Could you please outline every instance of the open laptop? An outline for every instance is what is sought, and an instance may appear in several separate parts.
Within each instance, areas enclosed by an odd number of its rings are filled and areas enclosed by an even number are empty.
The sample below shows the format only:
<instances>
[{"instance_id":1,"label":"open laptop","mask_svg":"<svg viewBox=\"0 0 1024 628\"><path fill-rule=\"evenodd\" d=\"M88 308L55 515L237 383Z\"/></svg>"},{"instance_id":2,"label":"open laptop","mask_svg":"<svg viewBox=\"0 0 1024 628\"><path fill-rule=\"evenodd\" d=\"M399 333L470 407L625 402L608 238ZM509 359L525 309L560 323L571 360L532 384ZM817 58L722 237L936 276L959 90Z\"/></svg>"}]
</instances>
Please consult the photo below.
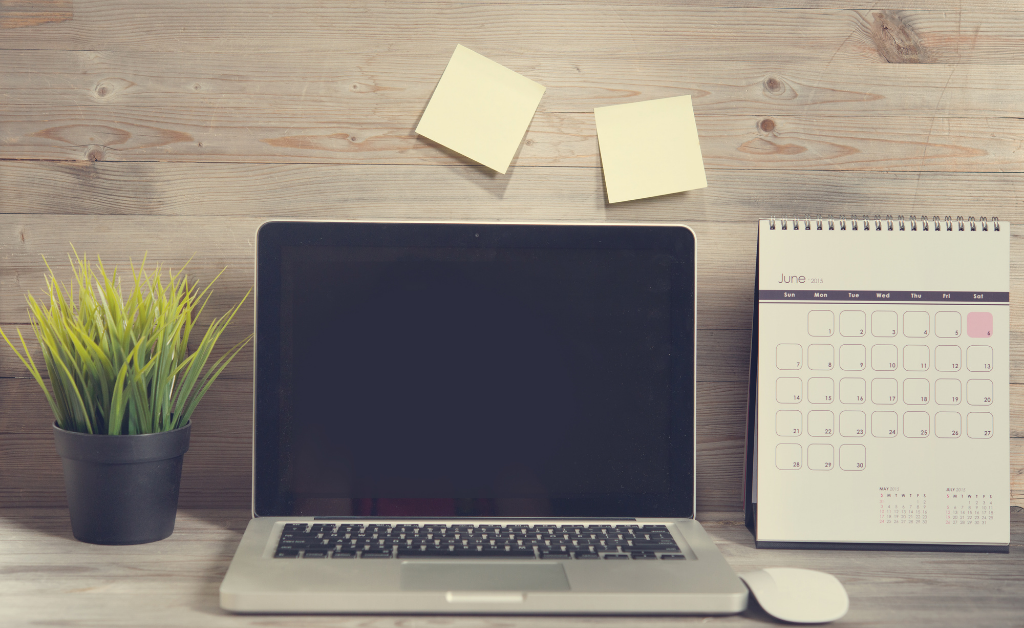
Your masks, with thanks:
<instances>
[{"instance_id":1,"label":"open laptop","mask_svg":"<svg viewBox=\"0 0 1024 628\"><path fill-rule=\"evenodd\" d=\"M729 614L745 610L748 592L694 517L695 241L692 231L681 225L268 222L257 233L256 340L253 515L220 588L221 607L236 612L357 613Z\"/></svg>"}]
</instances>

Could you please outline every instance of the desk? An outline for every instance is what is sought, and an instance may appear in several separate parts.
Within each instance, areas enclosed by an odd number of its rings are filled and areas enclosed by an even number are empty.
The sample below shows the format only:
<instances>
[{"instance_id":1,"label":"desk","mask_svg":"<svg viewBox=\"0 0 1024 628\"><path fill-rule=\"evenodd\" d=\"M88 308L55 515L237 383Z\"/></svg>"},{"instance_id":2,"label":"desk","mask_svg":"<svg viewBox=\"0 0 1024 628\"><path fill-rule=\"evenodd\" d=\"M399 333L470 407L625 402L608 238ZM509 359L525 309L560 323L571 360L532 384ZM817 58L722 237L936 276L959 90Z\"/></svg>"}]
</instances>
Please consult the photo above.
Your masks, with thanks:
<instances>
[{"instance_id":1,"label":"desk","mask_svg":"<svg viewBox=\"0 0 1024 628\"><path fill-rule=\"evenodd\" d=\"M631 626L652 628L709 622L717 626L748 626L771 621L756 605L742 615L729 617L579 618L541 617L530 618L468 617L393 617L239 616L220 611L217 590L250 515L246 511L205 509L179 512L175 533L167 540L142 546L105 547L82 544L72 539L65 509L0 509L0 624L80 626L181 626L185 627L246 626L327 626L429 628L523 627L556 628ZM707 513L701 520L729 562L739 571L771 566L792 566L828 570L845 584L851 599L850 612L837 626L1020 626L1024 618L1024 516L1014 515L1011 553L978 555L947 553L754 550L751 536L737 513Z\"/></svg>"},{"instance_id":2,"label":"desk","mask_svg":"<svg viewBox=\"0 0 1024 628\"><path fill-rule=\"evenodd\" d=\"M929 0L913 10L890 0L676 2L669 0L400 1L324 2L313 0L0 0L0 325L30 334L23 294L43 292L44 255L59 275L69 276L69 244L112 265L147 258L176 268L191 257L190 276L204 285L225 267L206 316L218 315L253 286L254 229L266 218L472 220L685 221L698 236L697 511L739 511L757 217L796 214L984 215L1010 221L1015 234L1024 229L1021 177L1024 164L1024 12L1017 0ZM496 175L416 136L413 130L457 42L548 87L508 175ZM705 190L610 205L605 200L593 107L687 94L692 96L709 185ZM1019 555L995 556L841 554L846 581L875 606L869 617L883 619L906 598L913 618L952 618L950 599L994 622L1007 620ZM103 597L39 598L0 610L30 617L70 617L74 603L99 625L131 607L155 620L214 608L212 593L244 518L193 511L183 517L177 538L203 538L203 558L191 572L173 554L166 559L190 575L105 581ZM247 349L220 379L196 414L180 492L182 508L248 508L253 356ZM45 401L10 350L0 348L0 507L61 509L67 504ZM1011 241L1011 500L1019 523L1024 502L1024 238ZM13 586L43 586L53 577L67 590L93 587L83 555L107 561L105 551L60 541L61 557L82 570L58 570L32 584L8 570ZM32 544L54 552L42 527L67 525L58 509L52 523L25 528L6 519L4 532L41 540L2 541L0 557L7 560ZM764 560L734 523L712 527L740 567ZM228 347L252 329L251 300L222 340ZM144 587L149 605L108 592L136 591ZM959 561L972 576L957 580L948 566ZM779 565L821 560L794 553ZM162 552L175 543L120 552ZM132 564L103 572L135 575ZM871 572L860 592L858 565ZM159 594L163 582L176 593Z\"/></svg>"}]
</instances>

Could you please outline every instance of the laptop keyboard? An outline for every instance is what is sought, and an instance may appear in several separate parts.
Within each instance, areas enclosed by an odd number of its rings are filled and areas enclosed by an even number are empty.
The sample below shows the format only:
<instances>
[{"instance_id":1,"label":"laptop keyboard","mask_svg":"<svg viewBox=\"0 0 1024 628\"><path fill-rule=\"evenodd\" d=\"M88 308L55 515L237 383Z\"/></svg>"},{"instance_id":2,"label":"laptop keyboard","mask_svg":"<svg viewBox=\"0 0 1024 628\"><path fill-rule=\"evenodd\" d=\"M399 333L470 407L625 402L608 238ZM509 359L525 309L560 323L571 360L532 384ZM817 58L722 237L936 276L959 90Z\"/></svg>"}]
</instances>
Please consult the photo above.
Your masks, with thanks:
<instances>
[{"instance_id":1,"label":"laptop keyboard","mask_svg":"<svg viewBox=\"0 0 1024 628\"><path fill-rule=\"evenodd\" d=\"M378 559L383 558L506 558L584 560L680 560L686 559L665 525L448 525L329 523L287 523L284 527L274 558Z\"/></svg>"}]
</instances>

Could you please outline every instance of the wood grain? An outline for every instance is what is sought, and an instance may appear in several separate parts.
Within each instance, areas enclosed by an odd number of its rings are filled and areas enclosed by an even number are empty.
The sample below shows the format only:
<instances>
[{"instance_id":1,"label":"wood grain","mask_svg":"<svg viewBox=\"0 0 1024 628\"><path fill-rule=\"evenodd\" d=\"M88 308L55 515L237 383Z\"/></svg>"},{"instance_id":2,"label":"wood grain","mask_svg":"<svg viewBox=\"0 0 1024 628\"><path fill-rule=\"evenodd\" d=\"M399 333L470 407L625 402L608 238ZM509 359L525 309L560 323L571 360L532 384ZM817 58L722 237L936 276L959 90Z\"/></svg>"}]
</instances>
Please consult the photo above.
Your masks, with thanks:
<instances>
[{"instance_id":1,"label":"wood grain","mask_svg":"<svg viewBox=\"0 0 1024 628\"><path fill-rule=\"evenodd\" d=\"M500 628L514 625L532 628L663 628L710 623L725 627L751 626L773 622L755 603L742 615L722 617L572 617L302 616L234 615L220 611L217 590L250 515L244 509L179 510L174 534L163 542L134 546L95 546L73 540L65 509L0 509L0 588L5 594L0 610L0 623L7 625L116 626L339 626L349 628ZM976 625L1016 626L1024 612L1024 564L1018 556L1024 548L1024 512L1012 514L1011 554L988 555L945 553L788 551L754 549L751 535L735 513L702 512L698 517L730 564L739 572L781 565L828 571L840 580L850 595L850 611L840 625L865 626L935 627Z\"/></svg>"},{"instance_id":2,"label":"wood grain","mask_svg":"<svg viewBox=\"0 0 1024 628\"><path fill-rule=\"evenodd\" d=\"M282 51L254 60L250 53L145 52L36 50L0 52L0 65L6 66L3 99L8 105L78 107L107 112L120 119L126 112L143 111L155 116L177 112L202 125L216 127L238 119L303 125L310 120L388 120L399 114L416 121L428 101L448 59L412 55ZM590 113L596 107L663 97L691 95L697 115L802 115L859 117L917 116L924 112L937 117L1018 117L1024 77L999 65L831 63L827 68L791 61L738 62L714 60L698 64L672 59L652 59L639 66L635 61L576 56L532 61L516 69L547 88L538 108L543 113Z\"/></svg>"},{"instance_id":3,"label":"wood grain","mask_svg":"<svg viewBox=\"0 0 1024 628\"><path fill-rule=\"evenodd\" d=\"M578 3L530 5L526 12L513 3L386 2L308 4L301 1L256 4L243 0L209 3L193 0L168 4L158 0L130 3L113 0L80 0L75 3L75 20L9 30L1 46L6 49L42 49L182 51L243 51L263 54L280 51L328 51L436 57L443 66L457 41L518 71L530 59L598 56L635 61L657 59L756 61L795 61L828 65L832 61L1020 64L1024 57L1024 12L984 12L957 7L955 11L722 8L656 3L634 11L628 3L593 5L581 11ZM750 45L752 40L770 37L771 46Z\"/></svg>"},{"instance_id":4,"label":"wood grain","mask_svg":"<svg viewBox=\"0 0 1024 628\"><path fill-rule=\"evenodd\" d=\"M1 158L106 161L249 161L260 162L454 165L473 162L414 134L418 115L395 112L386 119L344 119L339 111L318 122L311 119L300 124L270 119L256 123L241 112L220 114L215 126L170 109L157 111L129 108L90 108L12 104L0 112L0 122L7 136L0 148ZM847 118L796 116L697 116L703 158L707 168L1022 172L1020 136L1024 136L1024 118L851 117ZM581 166L595 168L601 165L593 114L537 112L513 163L515 167L550 166Z\"/></svg>"},{"instance_id":5,"label":"wood grain","mask_svg":"<svg viewBox=\"0 0 1024 628\"><path fill-rule=\"evenodd\" d=\"M753 230L753 221L772 215L952 215L997 216L1010 222L1024 223L1020 176L986 172L828 172L787 169L764 171L707 169L709 187L684 193L608 205L600 168L521 168L501 177L478 166L429 167L322 164L272 164L0 161L0 214L216 217L268 219L493 220L667 221L743 223ZM5 233L22 219L12 218L0 228L0 237L21 239L21 232ZM46 253L63 259L66 248Z\"/></svg>"}]
</instances>

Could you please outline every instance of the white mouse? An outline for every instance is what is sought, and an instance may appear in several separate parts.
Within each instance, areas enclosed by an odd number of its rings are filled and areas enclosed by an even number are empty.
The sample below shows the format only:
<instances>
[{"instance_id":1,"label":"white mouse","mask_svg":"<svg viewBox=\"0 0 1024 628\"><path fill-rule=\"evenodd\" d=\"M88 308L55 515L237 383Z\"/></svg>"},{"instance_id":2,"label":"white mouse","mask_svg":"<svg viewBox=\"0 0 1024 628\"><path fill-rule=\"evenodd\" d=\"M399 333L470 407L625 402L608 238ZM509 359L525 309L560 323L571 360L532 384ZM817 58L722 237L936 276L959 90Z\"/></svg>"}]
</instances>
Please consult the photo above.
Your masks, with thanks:
<instances>
[{"instance_id":1,"label":"white mouse","mask_svg":"<svg viewBox=\"0 0 1024 628\"><path fill-rule=\"evenodd\" d=\"M833 576L823 572L794 568L767 568L739 574L761 606L770 615L781 620L798 623L822 623L838 620L848 612L849 598L843 585Z\"/></svg>"}]
</instances>

